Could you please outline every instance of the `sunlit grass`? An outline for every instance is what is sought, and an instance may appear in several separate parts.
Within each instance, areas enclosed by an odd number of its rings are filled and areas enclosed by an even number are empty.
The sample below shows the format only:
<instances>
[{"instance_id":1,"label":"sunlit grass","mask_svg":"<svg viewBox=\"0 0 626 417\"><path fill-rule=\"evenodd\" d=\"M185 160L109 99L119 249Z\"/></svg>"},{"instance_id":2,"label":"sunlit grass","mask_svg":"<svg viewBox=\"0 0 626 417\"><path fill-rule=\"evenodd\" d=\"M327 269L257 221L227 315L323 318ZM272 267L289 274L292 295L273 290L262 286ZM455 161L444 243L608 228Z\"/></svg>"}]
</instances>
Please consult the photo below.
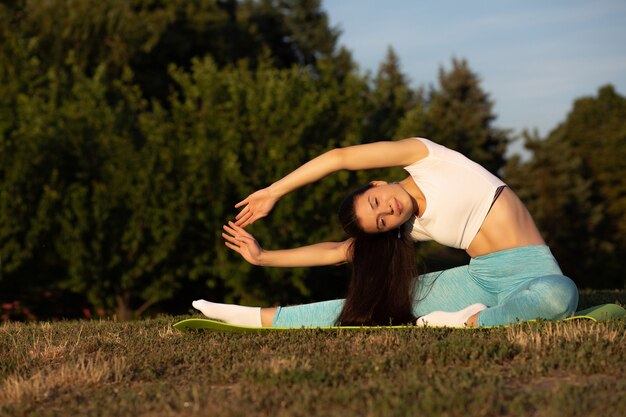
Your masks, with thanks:
<instances>
[{"instance_id":1,"label":"sunlit grass","mask_svg":"<svg viewBox=\"0 0 626 417\"><path fill-rule=\"evenodd\" d=\"M496 415L527 416L562 416L621 415L626 406L626 320L597 323L582 321L523 324L507 328L475 330L428 329L386 330L352 332L304 330L264 334L225 334L210 332L179 332L170 325L181 317L164 317L136 322L78 321L52 323L10 323L0 326L0 415L30 416L123 415L189 416L284 415L364 416L407 415L485 416Z\"/></svg>"}]
</instances>

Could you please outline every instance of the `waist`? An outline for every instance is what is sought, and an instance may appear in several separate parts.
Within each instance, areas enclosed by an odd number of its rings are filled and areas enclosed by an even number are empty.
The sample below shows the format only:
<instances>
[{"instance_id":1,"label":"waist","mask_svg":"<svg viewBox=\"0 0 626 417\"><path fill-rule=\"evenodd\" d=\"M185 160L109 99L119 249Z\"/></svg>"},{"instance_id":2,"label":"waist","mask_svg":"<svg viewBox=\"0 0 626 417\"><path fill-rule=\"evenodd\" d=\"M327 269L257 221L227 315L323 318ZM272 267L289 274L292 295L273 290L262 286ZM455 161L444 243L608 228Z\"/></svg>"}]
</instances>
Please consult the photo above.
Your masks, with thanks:
<instances>
[{"instance_id":1,"label":"waist","mask_svg":"<svg viewBox=\"0 0 626 417\"><path fill-rule=\"evenodd\" d=\"M471 271L488 276L493 273L501 279L516 279L520 276L551 275L562 273L556 260L553 256L548 246L544 244L532 245L503 250L475 257L470 260L469 267Z\"/></svg>"},{"instance_id":2,"label":"waist","mask_svg":"<svg viewBox=\"0 0 626 417\"><path fill-rule=\"evenodd\" d=\"M466 250L469 255L473 258L501 251L535 245L546 245L526 207L511 189L506 187L495 201L476 235Z\"/></svg>"}]
</instances>

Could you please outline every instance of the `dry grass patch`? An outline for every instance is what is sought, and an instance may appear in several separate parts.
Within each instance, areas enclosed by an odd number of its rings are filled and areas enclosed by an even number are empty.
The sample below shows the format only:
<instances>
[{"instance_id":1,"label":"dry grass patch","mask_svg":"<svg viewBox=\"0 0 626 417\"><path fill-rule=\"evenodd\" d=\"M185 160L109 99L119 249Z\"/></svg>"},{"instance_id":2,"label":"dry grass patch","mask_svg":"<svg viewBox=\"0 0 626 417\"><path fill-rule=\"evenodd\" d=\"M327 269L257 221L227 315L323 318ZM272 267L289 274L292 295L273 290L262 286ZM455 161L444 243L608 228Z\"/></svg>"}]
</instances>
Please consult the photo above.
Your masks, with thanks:
<instances>
[{"instance_id":1,"label":"dry grass patch","mask_svg":"<svg viewBox=\"0 0 626 417\"><path fill-rule=\"evenodd\" d=\"M297 369L308 371L313 370L309 360L296 357L297 356L293 355L287 358L273 357L268 359L267 363L263 363L261 369L268 369L272 373L277 374L283 371L291 371Z\"/></svg>"},{"instance_id":2,"label":"dry grass patch","mask_svg":"<svg viewBox=\"0 0 626 417\"><path fill-rule=\"evenodd\" d=\"M76 354L78 346L80 344L84 326L80 326L77 332L76 338L67 339L65 335L57 335L56 340L53 334L52 325L49 323L41 323L41 329L42 331L40 335L35 336L31 349L28 350L28 354L31 359L41 363L48 363L58 361L62 359Z\"/></svg>"},{"instance_id":3,"label":"dry grass patch","mask_svg":"<svg viewBox=\"0 0 626 417\"><path fill-rule=\"evenodd\" d=\"M170 325L159 328L158 332L158 336L163 339L175 338L179 338L183 336L183 333L172 326Z\"/></svg>"},{"instance_id":4,"label":"dry grass patch","mask_svg":"<svg viewBox=\"0 0 626 417\"><path fill-rule=\"evenodd\" d=\"M120 382L127 368L125 358L119 357L107 359L97 353L91 356L79 355L75 360L57 365L52 365L40 370L29 376L17 373L7 377L0 388L0 403L11 404L19 403L23 401L38 401L46 398L61 390L70 389L81 389L87 386L107 381L115 383Z\"/></svg>"},{"instance_id":5,"label":"dry grass patch","mask_svg":"<svg viewBox=\"0 0 626 417\"><path fill-rule=\"evenodd\" d=\"M581 344L591 342L595 343L602 342L607 342L622 346L626 345L626 333L622 330L613 327L606 323L598 323L580 320L560 322L544 322L540 325L529 323L524 323L517 326L510 327L506 329L506 336L509 342L515 343L526 349L538 350L556 346L561 342L573 342Z\"/></svg>"}]
</instances>

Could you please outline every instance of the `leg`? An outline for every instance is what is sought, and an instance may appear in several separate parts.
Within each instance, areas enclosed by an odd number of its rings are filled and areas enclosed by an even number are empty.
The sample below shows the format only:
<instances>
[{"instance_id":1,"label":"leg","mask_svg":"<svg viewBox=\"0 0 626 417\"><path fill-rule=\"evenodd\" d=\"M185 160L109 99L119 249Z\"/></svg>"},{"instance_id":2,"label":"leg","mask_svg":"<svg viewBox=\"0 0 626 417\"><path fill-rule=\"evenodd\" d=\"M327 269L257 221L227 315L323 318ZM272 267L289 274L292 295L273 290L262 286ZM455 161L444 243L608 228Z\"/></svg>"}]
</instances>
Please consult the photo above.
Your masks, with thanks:
<instances>
[{"instance_id":1,"label":"leg","mask_svg":"<svg viewBox=\"0 0 626 417\"><path fill-rule=\"evenodd\" d=\"M469 272L468 265L442 271L426 274L419 276L419 283L416 291L413 311L416 316L423 316L434 311L440 311L451 312L461 310L473 304L483 304L487 306L497 305L497 295L490 292L481 286Z\"/></svg>"},{"instance_id":2,"label":"leg","mask_svg":"<svg viewBox=\"0 0 626 417\"><path fill-rule=\"evenodd\" d=\"M480 287L468 272L467 265L452 269L420 276L418 282L418 286L416 290L413 313L417 316L422 316L437 310L443 310L449 312L460 310L477 303L492 305L497 303L497 298ZM343 299L278 308L272 323L273 327L297 328L302 326L309 327L318 327L333 326L343 306Z\"/></svg>"},{"instance_id":3,"label":"leg","mask_svg":"<svg viewBox=\"0 0 626 417\"><path fill-rule=\"evenodd\" d=\"M333 300L286 307L278 307L272 322L272 327L292 328L309 327L325 327L334 326L339 315L343 307L344 299Z\"/></svg>"},{"instance_id":4,"label":"leg","mask_svg":"<svg viewBox=\"0 0 626 417\"><path fill-rule=\"evenodd\" d=\"M419 277L416 291L413 311L416 316L422 316L437 310L442 310L448 312L456 312L474 304L481 303L487 305L497 305L497 297L481 288L469 273L467 265L439 272L426 274ZM287 307L278 307L272 325L276 327L296 328L301 327L333 326L343 306L343 300L333 300L323 302Z\"/></svg>"},{"instance_id":5,"label":"leg","mask_svg":"<svg viewBox=\"0 0 626 417\"><path fill-rule=\"evenodd\" d=\"M479 313L477 322L478 326L496 326L540 318L551 320L557 320L570 316L574 313L578 303L578 290L572 280L562 275L548 275L530 280L517 288L512 292L502 297L502 301L493 307Z\"/></svg>"},{"instance_id":6,"label":"leg","mask_svg":"<svg viewBox=\"0 0 626 417\"><path fill-rule=\"evenodd\" d=\"M232 324L241 324L253 326L293 328L306 327L325 327L335 325L336 320L343 307L344 300L340 299L294 306L261 309L257 308L210 303L200 299L203 303L194 302L194 307L198 308L208 317L220 319ZM497 303L494 295L487 292L476 283L468 272L467 266L463 266L444 271L420 276L414 304L414 314L419 317L439 309L449 312L460 310L477 303L492 305Z\"/></svg>"},{"instance_id":7,"label":"leg","mask_svg":"<svg viewBox=\"0 0 626 417\"><path fill-rule=\"evenodd\" d=\"M261 319L262 327L271 327L277 311L277 307L272 307L270 308L261 308Z\"/></svg>"},{"instance_id":8,"label":"leg","mask_svg":"<svg viewBox=\"0 0 626 417\"><path fill-rule=\"evenodd\" d=\"M497 295L493 292L471 272L471 266L462 266L444 271L422 275L419 279L419 283L414 304L414 315L419 316L416 325L448 326L453 327L476 326L476 320L481 311L485 309L487 305L497 305Z\"/></svg>"},{"instance_id":9,"label":"leg","mask_svg":"<svg viewBox=\"0 0 626 417\"><path fill-rule=\"evenodd\" d=\"M201 311L206 317L223 321L230 324L254 327L278 327L289 328L312 327L322 327L333 326L343 306L343 300L334 300L294 306L266 308L241 306L239 305L215 303L204 300L197 300L192 303L193 307Z\"/></svg>"},{"instance_id":10,"label":"leg","mask_svg":"<svg viewBox=\"0 0 626 417\"><path fill-rule=\"evenodd\" d=\"M466 322L466 327L477 327L478 325L478 318L480 314L480 312L477 313L469 317Z\"/></svg>"}]
</instances>

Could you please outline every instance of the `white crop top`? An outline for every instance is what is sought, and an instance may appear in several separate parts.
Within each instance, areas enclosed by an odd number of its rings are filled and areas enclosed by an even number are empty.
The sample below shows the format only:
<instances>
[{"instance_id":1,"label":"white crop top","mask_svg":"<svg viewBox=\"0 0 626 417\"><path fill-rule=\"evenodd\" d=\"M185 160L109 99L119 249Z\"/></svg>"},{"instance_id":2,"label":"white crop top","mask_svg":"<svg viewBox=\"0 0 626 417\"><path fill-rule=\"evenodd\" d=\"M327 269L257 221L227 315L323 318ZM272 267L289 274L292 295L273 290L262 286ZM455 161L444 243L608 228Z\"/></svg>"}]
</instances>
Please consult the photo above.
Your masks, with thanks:
<instances>
[{"instance_id":1,"label":"white crop top","mask_svg":"<svg viewBox=\"0 0 626 417\"><path fill-rule=\"evenodd\" d=\"M410 235L415 240L434 240L446 246L463 249L467 249L479 230L493 202L497 189L505 183L478 164L457 152L424 138L416 138L426 145L429 153L426 157L404 168L412 177L425 196L426 208L421 217L413 216L406 226L412 228Z\"/></svg>"}]
</instances>

